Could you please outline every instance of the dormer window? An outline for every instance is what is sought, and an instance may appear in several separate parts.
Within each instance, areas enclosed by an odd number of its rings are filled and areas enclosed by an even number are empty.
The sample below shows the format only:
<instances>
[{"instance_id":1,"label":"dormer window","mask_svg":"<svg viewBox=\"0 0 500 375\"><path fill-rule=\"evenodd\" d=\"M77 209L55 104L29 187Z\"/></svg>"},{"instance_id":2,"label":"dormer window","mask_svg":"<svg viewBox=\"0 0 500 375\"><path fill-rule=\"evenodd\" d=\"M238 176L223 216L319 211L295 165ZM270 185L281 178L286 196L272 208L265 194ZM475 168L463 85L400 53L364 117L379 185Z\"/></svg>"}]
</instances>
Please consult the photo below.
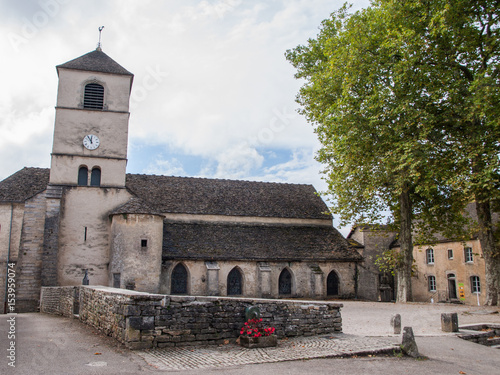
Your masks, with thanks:
<instances>
[{"instance_id":1,"label":"dormer window","mask_svg":"<svg viewBox=\"0 0 500 375\"><path fill-rule=\"evenodd\" d=\"M91 109L102 110L104 102L104 88L102 85L95 83L90 83L85 86L84 95L84 102L83 107L86 109Z\"/></svg>"}]
</instances>

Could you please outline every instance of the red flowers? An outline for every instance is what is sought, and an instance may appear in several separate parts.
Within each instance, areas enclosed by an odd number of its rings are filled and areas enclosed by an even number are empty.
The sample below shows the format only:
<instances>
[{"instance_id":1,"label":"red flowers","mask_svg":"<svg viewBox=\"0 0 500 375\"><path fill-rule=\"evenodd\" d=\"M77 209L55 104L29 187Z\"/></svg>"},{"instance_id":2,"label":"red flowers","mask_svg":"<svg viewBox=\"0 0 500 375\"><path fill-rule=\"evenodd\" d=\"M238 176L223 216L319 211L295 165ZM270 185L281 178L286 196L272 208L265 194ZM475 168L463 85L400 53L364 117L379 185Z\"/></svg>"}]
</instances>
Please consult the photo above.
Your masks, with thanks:
<instances>
[{"instance_id":1,"label":"red flowers","mask_svg":"<svg viewBox=\"0 0 500 375\"><path fill-rule=\"evenodd\" d=\"M240 331L240 335L252 337L270 336L275 333L275 328L271 327L263 328L262 325L262 318L258 319L251 319L244 323L244 325Z\"/></svg>"}]
</instances>

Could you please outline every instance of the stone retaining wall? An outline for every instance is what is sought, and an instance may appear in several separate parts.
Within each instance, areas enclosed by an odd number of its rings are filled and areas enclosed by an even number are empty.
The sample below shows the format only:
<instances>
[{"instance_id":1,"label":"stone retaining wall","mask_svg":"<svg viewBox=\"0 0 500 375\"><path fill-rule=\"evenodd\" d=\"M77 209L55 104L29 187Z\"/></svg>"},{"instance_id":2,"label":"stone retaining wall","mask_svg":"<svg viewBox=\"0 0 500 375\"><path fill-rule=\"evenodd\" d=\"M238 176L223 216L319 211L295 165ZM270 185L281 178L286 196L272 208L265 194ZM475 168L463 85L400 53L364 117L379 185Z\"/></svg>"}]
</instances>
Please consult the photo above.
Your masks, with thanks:
<instances>
[{"instance_id":1,"label":"stone retaining wall","mask_svg":"<svg viewBox=\"0 0 500 375\"><path fill-rule=\"evenodd\" d=\"M54 308L57 293L51 289L79 288L79 317L81 321L118 340L131 349L142 349L154 347L179 346L206 344L222 344L228 341L235 341L245 321L245 308L251 306L259 306L264 326L275 326L278 337L305 336L338 333L342 332L341 304L328 302L220 297L192 296L171 296L143 293L106 287L81 287L42 288L41 305L41 312L68 314L68 308ZM69 292L62 290L59 294L64 304L69 305L65 299Z\"/></svg>"},{"instance_id":2,"label":"stone retaining wall","mask_svg":"<svg viewBox=\"0 0 500 375\"><path fill-rule=\"evenodd\" d=\"M72 317L74 313L78 310L79 296L79 287L73 286L66 287L43 287L41 291L40 301L40 312L49 314L62 315L68 317Z\"/></svg>"}]
</instances>

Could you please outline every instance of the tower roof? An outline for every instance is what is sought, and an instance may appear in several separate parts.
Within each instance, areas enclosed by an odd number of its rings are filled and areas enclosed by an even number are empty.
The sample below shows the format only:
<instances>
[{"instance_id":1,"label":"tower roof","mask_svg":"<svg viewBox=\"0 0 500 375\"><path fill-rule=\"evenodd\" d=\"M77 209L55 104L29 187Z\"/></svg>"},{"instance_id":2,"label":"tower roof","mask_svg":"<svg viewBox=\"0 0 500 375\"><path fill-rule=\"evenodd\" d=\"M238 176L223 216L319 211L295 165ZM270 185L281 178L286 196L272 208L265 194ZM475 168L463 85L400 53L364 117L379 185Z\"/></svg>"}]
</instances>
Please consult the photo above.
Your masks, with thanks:
<instances>
[{"instance_id":1,"label":"tower roof","mask_svg":"<svg viewBox=\"0 0 500 375\"><path fill-rule=\"evenodd\" d=\"M124 68L99 49L93 51L60 65L56 66L57 69L61 68L88 71L92 71L113 74L126 75L133 76L133 74Z\"/></svg>"}]
</instances>

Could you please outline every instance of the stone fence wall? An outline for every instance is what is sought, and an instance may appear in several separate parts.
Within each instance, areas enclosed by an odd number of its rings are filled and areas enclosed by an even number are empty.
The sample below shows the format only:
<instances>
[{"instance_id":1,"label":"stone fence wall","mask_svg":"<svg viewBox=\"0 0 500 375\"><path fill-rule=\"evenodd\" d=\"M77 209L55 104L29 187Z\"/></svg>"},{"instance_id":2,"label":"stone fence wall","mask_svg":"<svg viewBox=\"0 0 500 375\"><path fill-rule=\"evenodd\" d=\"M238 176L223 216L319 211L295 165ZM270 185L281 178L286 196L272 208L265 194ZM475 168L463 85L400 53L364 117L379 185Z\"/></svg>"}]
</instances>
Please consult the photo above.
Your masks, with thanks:
<instances>
[{"instance_id":1,"label":"stone fence wall","mask_svg":"<svg viewBox=\"0 0 500 375\"><path fill-rule=\"evenodd\" d=\"M66 287L42 287L40 299L44 301L40 303L40 312L49 314L62 315L68 317L72 317L74 313L78 311L79 299L79 287L73 286Z\"/></svg>"},{"instance_id":2,"label":"stone fence wall","mask_svg":"<svg viewBox=\"0 0 500 375\"><path fill-rule=\"evenodd\" d=\"M79 289L79 320L116 339L131 349L142 349L156 347L207 344L221 344L230 341L235 341L245 321L245 308L255 306L260 308L263 325L275 327L277 337L305 336L338 333L342 332L341 304L329 302L221 297L191 296L175 296L151 294L106 287L82 287L71 287L42 288L41 305L41 312L60 314L67 316L73 316L68 307L75 305L67 299L71 292L71 288ZM57 297L61 302L61 307L57 308ZM58 293L53 289L62 289Z\"/></svg>"}]
</instances>

